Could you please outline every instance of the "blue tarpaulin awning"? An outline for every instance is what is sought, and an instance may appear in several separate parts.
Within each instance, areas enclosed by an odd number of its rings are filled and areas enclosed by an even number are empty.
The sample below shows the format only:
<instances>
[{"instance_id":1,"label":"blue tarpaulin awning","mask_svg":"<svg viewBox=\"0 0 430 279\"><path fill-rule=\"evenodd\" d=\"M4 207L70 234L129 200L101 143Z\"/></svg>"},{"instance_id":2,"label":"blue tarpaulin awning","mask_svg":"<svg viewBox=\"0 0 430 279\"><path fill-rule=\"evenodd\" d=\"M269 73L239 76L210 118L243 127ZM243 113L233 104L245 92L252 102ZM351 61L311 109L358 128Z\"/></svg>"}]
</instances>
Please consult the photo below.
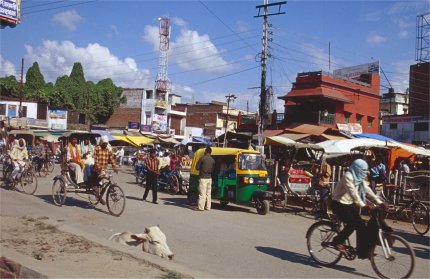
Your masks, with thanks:
<instances>
[{"instance_id":1,"label":"blue tarpaulin awning","mask_svg":"<svg viewBox=\"0 0 430 279\"><path fill-rule=\"evenodd\" d=\"M379 140L384 141L399 142L391 138L381 135L377 134L363 133L361 134L354 134L354 136L361 138L368 138L375 139Z\"/></svg>"}]
</instances>

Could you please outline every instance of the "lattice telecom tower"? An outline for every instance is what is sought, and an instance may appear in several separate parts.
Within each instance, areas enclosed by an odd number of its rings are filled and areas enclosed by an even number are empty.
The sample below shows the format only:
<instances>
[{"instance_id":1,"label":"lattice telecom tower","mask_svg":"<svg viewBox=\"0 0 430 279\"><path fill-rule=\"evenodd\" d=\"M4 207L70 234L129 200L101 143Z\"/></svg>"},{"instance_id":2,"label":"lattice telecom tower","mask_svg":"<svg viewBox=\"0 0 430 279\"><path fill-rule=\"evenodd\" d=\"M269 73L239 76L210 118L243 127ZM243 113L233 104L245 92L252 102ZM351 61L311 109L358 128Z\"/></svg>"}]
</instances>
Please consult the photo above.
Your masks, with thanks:
<instances>
[{"instance_id":1,"label":"lattice telecom tower","mask_svg":"<svg viewBox=\"0 0 430 279\"><path fill-rule=\"evenodd\" d=\"M430 61L430 13L428 13L417 16L417 23L416 27L417 27L416 50L416 61L421 62L426 62Z\"/></svg>"},{"instance_id":2,"label":"lattice telecom tower","mask_svg":"<svg viewBox=\"0 0 430 279\"><path fill-rule=\"evenodd\" d=\"M156 90L157 94L165 95L164 98L171 90L171 81L167 78L168 64L168 55L170 35L170 19L166 17L162 17L164 18L159 18L159 32L160 40L159 49L160 53L159 56L159 60L158 71L156 79Z\"/></svg>"}]
</instances>

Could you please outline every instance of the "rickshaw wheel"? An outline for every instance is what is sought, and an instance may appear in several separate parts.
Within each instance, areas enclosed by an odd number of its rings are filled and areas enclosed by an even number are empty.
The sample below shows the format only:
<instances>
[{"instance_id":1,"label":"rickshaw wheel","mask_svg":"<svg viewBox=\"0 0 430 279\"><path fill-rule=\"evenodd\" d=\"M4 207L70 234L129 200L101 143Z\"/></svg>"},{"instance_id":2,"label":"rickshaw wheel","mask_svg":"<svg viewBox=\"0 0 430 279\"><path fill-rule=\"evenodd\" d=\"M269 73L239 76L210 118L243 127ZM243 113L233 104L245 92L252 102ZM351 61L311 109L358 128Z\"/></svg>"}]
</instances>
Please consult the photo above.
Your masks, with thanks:
<instances>
[{"instance_id":1,"label":"rickshaw wheel","mask_svg":"<svg viewBox=\"0 0 430 279\"><path fill-rule=\"evenodd\" d=\"M66 197L66 188L65 184L61 179L57 179L54 183L52 189L52 195L53 201L55 205L60 206L65 203Z\"/></svg>"},{"instance_id":2,"label":"rickshaw wheel","mask_svg":"<svg viewBox=\"0 0 430 279\"><path fill-rule=\"evenodd\" d=\"M115 184L111 184L108 189L106 196L107 208L111 215L116 216L120 216L123 212L125 208L126 199L123 191L119 186Z\"/></svg>"},{"instance_id":3,"label":"rickshaw wheel","mask_svg":"<svg viewBox=\"0 0 430 279\"><path fill-rule=\"evenodd\" d=\"M98 186L93 186L89 195L88 193L88 198L89 202L93 205L97 205L100 201L100 197L99 199L100 193L100 187Z\"/></svg>"},{"instance_id":4,"label":"rickshaw wheel","mask_svg":"<svg viewBox=\"0 0 430 279\"><path fill-rule=\"evenodd\" d=\"M172 175L169 180L169 184L168 189L170 193L170 194L174 195L178 193L180 185L179 184L179 180L177 176L176 175Z\"/></svg>"},{"instance_id":5,"label":"rickshaw wheel","mask_svg":"<svg viewBox=\"0 0 430 279\"><path fill-rule=\"evenodd\" d=\"M286 196L284 191L282 187L278 186L274 188L272 199L272 204L274 209L282 209L286 207Z\"/></svg>"},{"instance_id":6,"label":"rickshaw wheel","mask_svg":"<svg viewBox=\"0 0 430 279\"><path fill-rule=\"evenodd\" d=\"M264 200L256 198L258 199L255 200L256 206L256 207L258 214L263 215L269 214L270 204L268 200Z\"/></svg>"}]
</instances>

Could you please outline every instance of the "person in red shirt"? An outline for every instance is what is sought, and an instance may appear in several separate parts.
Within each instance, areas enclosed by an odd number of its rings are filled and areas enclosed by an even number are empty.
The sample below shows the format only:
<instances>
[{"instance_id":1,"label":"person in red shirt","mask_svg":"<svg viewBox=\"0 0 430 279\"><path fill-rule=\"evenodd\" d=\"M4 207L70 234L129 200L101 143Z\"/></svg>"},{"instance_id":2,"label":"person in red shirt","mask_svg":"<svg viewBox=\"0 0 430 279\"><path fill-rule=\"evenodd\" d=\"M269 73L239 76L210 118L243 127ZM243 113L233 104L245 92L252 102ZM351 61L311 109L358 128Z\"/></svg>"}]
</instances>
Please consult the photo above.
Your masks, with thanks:
<instances>
[{"instance_id":1,"label":"person in red shirt","mask_svg":"<svg viewBox=\"0 0 430 279\"><path fill-rule=\"evenodd\" d=\"M150 151L150 155L145 158L144 162L147 168L148 172L147 171L146 188L143 197L143 201L146 201L146 199L149 193L149 190L152 190L152 201L154 204L158 204L157 199L158 184L159 166L159 161L157 157L156 158L156 153L155 149L151 149Z\"/></svg>"}]
</instances>

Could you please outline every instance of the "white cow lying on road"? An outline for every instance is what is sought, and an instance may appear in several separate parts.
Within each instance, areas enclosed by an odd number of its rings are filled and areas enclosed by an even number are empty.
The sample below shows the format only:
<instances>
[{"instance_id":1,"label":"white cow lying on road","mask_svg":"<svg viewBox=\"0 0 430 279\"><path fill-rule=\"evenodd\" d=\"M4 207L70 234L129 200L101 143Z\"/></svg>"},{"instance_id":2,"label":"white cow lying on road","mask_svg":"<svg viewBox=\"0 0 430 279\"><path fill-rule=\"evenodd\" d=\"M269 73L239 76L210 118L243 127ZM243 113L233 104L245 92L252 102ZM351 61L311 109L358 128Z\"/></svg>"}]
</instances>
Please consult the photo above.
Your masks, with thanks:
<instances>
[{"instance_id":1,"label":"white cow lying on road","mask_svg":"<svg viewBox=\"0 0 430 279\"><path fill-rule=\"evenodd\" d=\"M136 234L129 232L125 232L113 234L109 239L121 244L131 246L137 246L142 244L142 250L151 254L157 255L163 258L168 258L172 260L174 256L173 252L168 247L165 234L162 232L158 226L152 226L154 227L145 228L145 233Z\"/></svg>"}]
</instances>

